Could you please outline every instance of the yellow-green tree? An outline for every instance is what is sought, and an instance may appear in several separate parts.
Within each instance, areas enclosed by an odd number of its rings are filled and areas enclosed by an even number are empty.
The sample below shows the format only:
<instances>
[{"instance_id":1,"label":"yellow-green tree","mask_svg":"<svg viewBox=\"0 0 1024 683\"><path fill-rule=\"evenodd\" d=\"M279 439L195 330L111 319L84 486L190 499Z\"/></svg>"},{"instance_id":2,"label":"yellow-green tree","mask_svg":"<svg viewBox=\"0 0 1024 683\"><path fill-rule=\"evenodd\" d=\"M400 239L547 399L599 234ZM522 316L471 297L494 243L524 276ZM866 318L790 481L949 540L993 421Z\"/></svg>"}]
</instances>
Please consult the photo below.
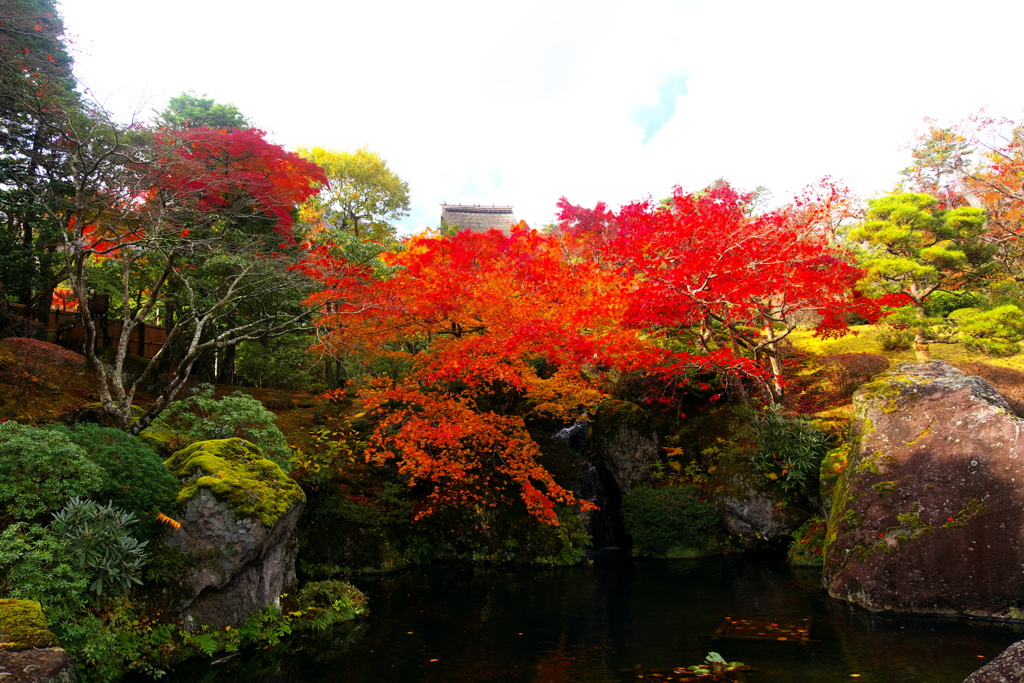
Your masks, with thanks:
<instances>
[{"instance_id":1,"label":"yellow-green tree","mask_svg":"<svg viewBox=\"0 0 1024 683\"><path fill-rule=\"evenodd\" d=\"M323 168L330 182L329 186L323 187L318 195L309 200L305 208L308 222L321 224L328 232L336 231L350 234L360 240L378 240L395 236L394 222L409 214L409 185L396 175L379 155L363 147L352 153L316 147L310 149L298 148L297 153Z\"/></svg>"},{"instance_id":2,"label":"yellow-green tree","mask_svg":"<svg viewBox=\"0 0 1024 683\"><path fill-rule=\"evenodd\" d=\"M897 193L870 200L866 220L849 231L849 240L860 249L859 264L870 272L866 285L871 295L898 294L909 300L909 305L895 311L888 320L894 324L915 330L915 349L919 361L928 361L929 329L943 322L927 313L925 302L935 291L956 291L981 285L993 275L995 247L986 241L985 210L977 208L965 207L944 210L934 196L917 193Z\"/></svg>"}]
</instances>

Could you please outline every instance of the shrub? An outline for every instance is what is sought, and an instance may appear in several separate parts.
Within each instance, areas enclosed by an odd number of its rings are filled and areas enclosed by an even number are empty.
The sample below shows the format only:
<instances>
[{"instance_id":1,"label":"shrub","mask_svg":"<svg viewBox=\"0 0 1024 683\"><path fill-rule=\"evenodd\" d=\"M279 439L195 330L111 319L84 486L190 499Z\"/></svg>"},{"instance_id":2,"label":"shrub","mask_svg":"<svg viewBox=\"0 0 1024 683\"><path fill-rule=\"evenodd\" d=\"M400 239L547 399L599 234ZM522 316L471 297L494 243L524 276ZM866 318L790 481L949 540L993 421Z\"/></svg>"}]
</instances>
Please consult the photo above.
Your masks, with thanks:
<instances>
[{"instance_id":1,"label":"shrub","mask_svg":"<svg viewBox=\"0 0 1024 683\"><path fill-rule=\"evenodd\" d=\"M827 530L827 523L821 517L812 517L793 533L793 540L788 551L788 561L792 566L805 567L821 567L824 563L823 549Z\"/></svg>"},{"instance_id":2,"label":"shrub","mask_svg":"<svg viewBox=\"0 0 1024 683\"><path fill-rule=\"evenodd\" d=\"M90 496L103 486L103 473L100 467L91 461L83 449L71 441L66 434L8 421L0 423L0 526L9 521L39 519L63 506L72 496Z\"/></svg>"},{"instance_id":3,"label":"shrub","mask_svg":"<svg viewBox=\"0 0 1024 683\"><path fill-rule=\"evenodd\" d=\"M68 618L84 605L88 582L81 571L75 569L69 540L59 536L50 529L37 524L14 522L0 533L0 596L38 600L43 603L54 624Z\"/></svg>"},{"instance_id":4,"label":"shrub","mask_svg":"<svg viewBox=\"0 0 1024 683\"><path fill-rule=\"evenodd\" d=\"M714 505L700 499L697 486L684 486L658 488L636 487L624 496L622 502L622 514L626 529L634 541L634 553L638 555L663 556L672 548L681 548L705 550L715 543L715 532L718 527L718 515Z\"/></svg>"},{"instance_id":5,"label":"shrub","mask_svg":"<svg viewBox=\"0 0 1024 683\"><path fill-rule=\"evenodd\" d=\"M931 293L924 302L924 309L927 316L932 317L945 317L957 309L975 307L982 303L981 299L976 295L969 292L949 292L938 290Z\"/></svg>"},{"instance_id":6,"label":"shrub","mask_svg":"<svg viewBox=\"0 0 1024 683\"><path fill-rule=\"evenodd\" d=\"M135 514L115 507L111 504L101 505L91 500L74 497L63 509L53 515L52 530L58 536L70 542L70 548L77 565L89 583L89 590L99 596L105 588L127 590L133 585L143 583L138 577L144 562L145 541L139 542L127 529L136 522Z\"/></svg>"},{"instance_id":7,"label":"shrub","mask_svg":"<svg viewBox=\"0 0 1024 683\"><path fill-rule=\"evenodd\" d=\"M834 436L817 428L811 422L786 416L780 404L772 404L759 411L750 409L738 411L755 438L757 446L751 457L751 463L755 471L779 483L783 490L789 492L808 492L816 489L821 460L834 444Z\"/></svg>"},{"instance_id":8,"label":"shrub","mask_svg":"<svg viewBox=\"0 0 1024 683\"><path fill-rule=\"evenodd\" d=\"M347 582L334 580L307 583L298 593L297 600L303 609L322 611L315 623L317 627L323 627L331 623L350 620L366 611L366 598L364 594Z\"/></svg>"},{"instance_id":9,"label":"shrub","mask_svg":"<svg viewBox=\"0 0 1024 683\"><path fill-rule=\"evenodd\" d=\"M878 342L884 351L902 351L911 349L914 341L914 333L908 330L894 329L886 329L878 333L877 338Z\"/></svg>"},{"instance_id":10,"label":"shrub","mask_svg":"<svg viewBox=\"0 0 1024 683\"><path fill-rule=\"evenodd\" d=\"M154 537L163 529L154 517L160 512L172 514L179 486L176 479L167 469L160 455L139 439L123 431L83 422L70 428L62 425L49 426L49 430L63 434L84 450L88 458L103 470L103 485L89 497L97 500L111 503L135 515L140 521L136 529L136 535L144 540Z\"/></svg>"},{"instance_id":11,"label":"shrub","mask_svg":"<svg viewBox=\"0 0 1024 683\"><path fill-rule=\"evenodd\" d=\"M960 309L951 314L950 318L956 321L960 336L967 348L994 356L1009 356L1020 352L1020 341L1024 339L1024 314L1017 305L1008 304L988 310L973 308Z\"/></svg>"},{"instance_id":12,"label":"shrub","mask_svg":"<svg viewBox=\"0 0 1024 683\"><path fill-rule=\"evenodd\" d=\"M219 399L214 399L213 386L201 385L193 396L171 403L160 417L176 436L169 445L172 450L178 450L191 443L232 438L239 438L255 443L268 459L274 462L287 473L291 468L290 462L291 452L282 433L275 424L277 417L256 399L239 391Z\"/></svg>"}]
</instances>

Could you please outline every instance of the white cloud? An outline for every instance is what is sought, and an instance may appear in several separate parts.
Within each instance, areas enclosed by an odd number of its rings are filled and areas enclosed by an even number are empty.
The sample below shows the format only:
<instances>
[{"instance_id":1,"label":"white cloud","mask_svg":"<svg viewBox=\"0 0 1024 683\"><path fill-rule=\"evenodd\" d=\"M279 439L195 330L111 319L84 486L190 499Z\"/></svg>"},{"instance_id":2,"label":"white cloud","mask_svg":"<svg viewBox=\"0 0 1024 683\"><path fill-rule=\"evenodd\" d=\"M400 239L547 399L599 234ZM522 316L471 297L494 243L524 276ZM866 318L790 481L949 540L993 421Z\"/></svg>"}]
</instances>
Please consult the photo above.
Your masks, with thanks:
<instances>
[{"instance_id":1,"label":"white cloud","mask_svg":"<svg viewBox=\"0 0 1024 683\"><path fill-rule=\"evenodd\" d=\"M414 208L407 229L437 223L440 201L512 204L518 215L537 227L552 219L558 197L585 204L665 196L676 183L692 189L723 176L746 188L767 184L779 198L826 174L848 178L864 195L887 190L907 158L904 146L925 116L956 119L989 103L997 113L1016 115L1024 104L998 65L1016 63L1015 46L980 32L996 15L1000 25L1017 25L1024 17L1024 8L994 0L976 2L966 17L962 3L877 0L841 4L793 0L640 0L628 4L611 0L524 0L514 3L455 2L294 2L65 0L62 11L83 49L76 71L93 90L121 109L147 92L156 108L188 88L234 104L286 146L311 145L349 149L368 145L411 185ZM659 104L664 84L686 73L687 93L676 98L674 115L644 144L645 131L635 114Z\"/></svg>"}]
</instances>

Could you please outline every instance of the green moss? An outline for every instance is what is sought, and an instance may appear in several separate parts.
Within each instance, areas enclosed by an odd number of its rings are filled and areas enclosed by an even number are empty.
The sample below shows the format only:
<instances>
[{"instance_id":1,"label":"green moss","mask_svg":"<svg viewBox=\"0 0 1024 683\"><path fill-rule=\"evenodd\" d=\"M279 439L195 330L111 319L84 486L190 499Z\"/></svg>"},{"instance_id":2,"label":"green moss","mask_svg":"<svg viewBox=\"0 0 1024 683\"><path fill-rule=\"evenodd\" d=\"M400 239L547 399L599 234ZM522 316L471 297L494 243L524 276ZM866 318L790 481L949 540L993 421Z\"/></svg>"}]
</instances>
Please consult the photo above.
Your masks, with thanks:
<instances>
[{"instance_id":1,"label":"green moss","mask_svg":"<svg viewBox=\"0 0 1024 683\"><path fill-rule=\"evenodd\" d=\"M887 481L881 482L872 485L872 489L878 492L880 496L883 496L891 494L898 490L898 481Z\"/></svg>"},{"instance_id":2,"label":"green moss","mask_svg":"<svg viewBox=\"0 0 1024 683\"><path fill-rule=\"evenodd\" d=\"M943 524L941 528L959 528L964 527L983 513L987 508L987 504L976 498L972 498L968 502L967 506L954 515L947 523Z\"/></svg>"},{"instance_id":3,"label":"green moss","mask_svg":"<svg viewBox=\"0 0 1024 683\"><path fill-rule=\"evenodd\" d=\"M894 539L898 542L894 545L883 542L883 546L886 552L892 552L903 542L917 539L925 535L934 533L933 527L924 522L920 515L920 509L898 514L897 519L898 525L887 528L884 535L886 539Z\"/></svg>"},{"instance_id":4,"label":"green moss","mask_svg":"<svg viewBox=\"0 0 1024 683\"><path fill-rule=\"evenodd\" d=\"M10 650L15 651L36 648L53 647L56 643L56 638L49 629L39 602L26 600L0 600L0 650Z\"/></svg>"},{"instance_id":5,"label":"green moss","mask_svg":"<svg viewBox=\"0 0 1024 683\"><path fill-rule=\"evenodd\" d=\"M862 474L866 472L870 472L876 475L884 475L888 467L893 467L896 463L896 457L890 454L886 455L880 450L876 450L870 455L864 457L858 464L856 469L857 473Z\"/></svg>"},{"instance_id":6,"label":"green moss","mask_svg":"<svg viewBox=\"0 0 1024 683\"><path fill-rule=\"evenodd\" d=\"M919 511L911 511L897 515L897 520L901 526L911 529L928 529L932 528L922 520Z\"/></svg>"},{"instance_id":7,"label":"green moss","mask_svg":"<svg viewBox=\"0 0 1024 683\"><path fill-rule=\"evenodd\" d=\"M179 506L193 498L203 488L209 489L216 497L227 501L237 516L245 518L258 518L266 527L271 527L295 505L304 500L305 496L300 487L273 462L265 458L258 447L241 438L197 442L173 454L165 463L169 470L183 482L178 497Z\"/></svg>"}]
</instances>

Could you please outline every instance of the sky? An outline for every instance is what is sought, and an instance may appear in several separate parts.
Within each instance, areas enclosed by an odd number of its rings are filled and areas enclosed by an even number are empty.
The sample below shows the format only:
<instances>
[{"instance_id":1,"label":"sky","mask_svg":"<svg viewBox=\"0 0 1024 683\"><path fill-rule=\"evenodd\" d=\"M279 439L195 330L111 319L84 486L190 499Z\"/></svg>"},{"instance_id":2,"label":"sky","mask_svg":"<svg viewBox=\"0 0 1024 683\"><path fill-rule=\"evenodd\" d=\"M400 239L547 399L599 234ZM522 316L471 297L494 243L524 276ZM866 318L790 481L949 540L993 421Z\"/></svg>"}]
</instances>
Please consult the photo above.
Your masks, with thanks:
<instances>
[{"instance_id":1,"label":"sky","mask_svg":"<svg viewBox=\"0 0 1024 683\"><path fill-rule=\"evenodd\" d=\"M559 197L587 207L601 200L614 207L639 199L668 197L675 185L695 191L722 177L741 189L766 186L778 204L826 175L843 180L865 199L890 190L909 160L909 145L929 117L951 124L987 106L989 113L1018 118L1024 108L1017 44L1000 28L1024 24L1024 3L996 0L964 2L891 0L518 0L514 2L437 0L296 0L270 3L258 0L62 0L62 13L74 42L75 72L90 94L121 118L151 116L184 90L234 104L275 142L290 149L315 146L350 151L367 145L410 185L412 211L399 227L406 234L439 225L441 203L512 205L516 216L537 229L554 220Z\"/></svg>"}]
</instances>

